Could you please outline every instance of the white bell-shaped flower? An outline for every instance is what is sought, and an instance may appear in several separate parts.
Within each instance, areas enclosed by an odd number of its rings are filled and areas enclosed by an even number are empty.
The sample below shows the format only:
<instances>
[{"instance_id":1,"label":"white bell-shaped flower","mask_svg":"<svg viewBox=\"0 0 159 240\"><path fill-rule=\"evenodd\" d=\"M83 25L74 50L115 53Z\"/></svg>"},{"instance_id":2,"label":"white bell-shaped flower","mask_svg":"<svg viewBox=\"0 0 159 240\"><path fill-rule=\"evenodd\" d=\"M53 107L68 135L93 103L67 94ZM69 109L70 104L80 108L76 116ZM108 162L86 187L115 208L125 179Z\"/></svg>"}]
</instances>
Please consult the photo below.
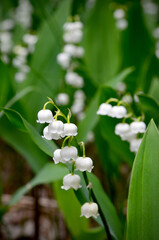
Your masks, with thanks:
<instances>
[{"instance_id":1,"label":"white bell-shaped flower","mask_svg":"<svg viewBox=\"0 0 159 240\"><path fill-rule=\"evenodd\" d=\"M77 22L66 22L63 26L64 31L69 32L75 30L84 28L83 27L83 23L79 21L75 21Z\"/></svg>"},{"instance_id":2,"label":"white bell-shaped flower","mask_svg":"<svg viewBox=\"0 0 159 240\"><path fill-rule=\"evenodd\" d=\"M74 98L80 100L84 101L86 98L85 94L83 90L76 90L74 94Z\"/></svg>"},{"instance_id":3,"label":"white bell-shaped flower","mask_svg":"<svg viewBox=\"0 0 159 240\"><path fill-rule=\"evenodd\" d=\"M91 158L87 157L78 157L75 162L76 168L76 170L79 170L83 172L86 171L91 172L93 168L93 162Z\"/></svg>"},{"instance_id":4,"label":"white bell-shaped flower","mask_svg":"<svg viewBox=\"0 0 159 240\"><path fill-rule=\"evenodd\" d=\"M112 105L106 103L102 103L99 107L99 108L97 112L98 115L109 115L110 112L112 108Z\"/></svg>"},{"instance_id":5,"label":"white bell-shaped flower","mask_svg":"<svg viewBox=\"0 0 159 240\"><path fill-rule=\"evenodd\" d=\"M125 19L119 19L118 21L117 19L116 26L117 28L122 31L123 30L125 30L128 26L128 21Z\"/></svg>"},{"instance_id":6,"label":"white bell-shaped flower","mask_svg":"<svg viewBox=\"0 0 159 240\"><path fill-rule=\"evenodd\" d=\"M134 133L144 133L146 130L146 124L142 121L138 122L132 122L130 125L131 131Z\"/></svg>"},{"instance_id":7,"label":"white bell-shaped flower","mask_svg":"<svg viewBox=\"0 0 159 240\"><path fill-rule=\"evenodd\" d=\"M111 117L118 118L122 118L126 116L127 112L126 108L123 106L113 106L110 112L109 113L110 118Z\"/></svg>"},{"instance_id":8,"label":"white bell-shaped flower","mask_svg":"<svg viewBox=\"0 0 159 240\"><path fill-rule=\"evenodd\" d=\"M62 121L59 120L51 122L48 126L49 131L54 134L56 133L60 135L61 134L63 133L64 129L64 125Z\"/></svg>"},{"instance_id":9,"label":"white bell-shaped flower","mask_svg":"<svg viewBox=\"0 0 159 240\"><path fill-rule=\"evenodd\" d=\"M53 159L56 165L57 164L60 162L65 163L62 158L61 155L61 149L56 149L53 154Z\"/></svg>"},{"instance_id":10,"label":"white bell-shaped flower","mask_svg":"<svg viewBox=\"0 0 159 240\"><path fill-rule=\"evenodd\" d=\"M77 126L75 124L71 123L65 123L64 126L64 131L63 131L65 136L76 136L77 134Z\"/></svg>"},{"instance_id":11,"label":"white bell-shaped flower","mask_svg":"<svg viewBox=\"0 0 159 240\"><path fill-rule=\"evenodd\" d=\"M81 180L80 176L75 174L66 174L68 175L64 176L63 181L63 186L61 188L65 190L67 190L71 188L74 188L72 189L76 190L82 187L80 184Z\"/></svg>"},{"instance_id":12,"label":"white bell-shaped flower","mask_svg":"<svg viewBox=\"0 0 159 240\"><path fill-rule=\"evenodd\" d=\"M117 19L121 19L125 17L125 11L122 9L116 9L113 14L114 18Z\"/></svg>"},{"instance_id":13,"label":"white bell-shaped flower","mask_svg":"<svg viewBox=\"0 0 159 240\"><path fill-rule=\"evenodd\" d=\"M84 104L83 100L78 99L74 99L76 100L73 102L72 108L71 106L71 111L73 114L77 114L83 111L85 105Z\"/></svg>"},{"instance_id":14,"label":"white bell-shaped flower","mask_svg":"<svg viewBox=\"0 0 159 240\"><path fill-rule=\"evenodd\" d=\"M64 47L64 52L68 54L72 57L79 58L83 56L84 55L84 51L83 47L72 45L74 44L66 44Z\"/></svg>"},{"instance_id":15,"label":"white bell-shaped flower","mask_svg":"<svg viewBox=\"0 0 159 240\"><path fill-rule=\"evenodd\" d=\"M43 136L42 137L48 140L52 140L52 135L49 131L48 126L46 126L43 130Z\"/></svg>"},{"instance_id":16,"label":"white bell-shaped flower","mask_svg":"<svg viewBox=\"0 0 159 240\"><path fill-rule=\"evenodd\" d=\"M120 135L120 136L123 141L127 141L130 142L134 139L136 138L136 134L131 131L131 129L128 129L130 130L126 132Z\"/></svg>"},{"instance_id":17,"label":"white bell-shaped flower","mask_svg":"<svg viewBox=\"0 0 159 240\"><path fill-rule=\"evenodd\" d=\"M69 67L70 63L70 55L66 53L61 53L57 55L57 61L59 64L59 66L60 64L63 69L67 69Z\"/></svg>"},{"instance_id":18,"label":"white bell-shaped flower","mask_svg":"<svg viewBox=\"0 0 159 240\"><path fill-rule=\"evenodd\" d=\"M139 148L142 141L142 139L133 139L130 143L130 151L133 152L137 153Z\"/></svg>"},{"instance_id":19,"label":"white bell-shaped flower","mask_svg":"<svg viewBox=\"0 0 159 240\"><path fill-rule=\"evenodd\" d=\"M96 203L90 202L85 203L83 206L82 204L81 211L81 217L84 216L87 218L93 217L97 218L99 214L98 213L98 205Z\"/></svg>"},{"instance_id":20,"label":"white bell-shaped flower","mask_svg":"<svg viewBox=\"0 0 159 240\"><path fill-rule=\"evenodd\" d=\"M61 156L64 162L67 162L71 160L76 160L78 153L77 148L73 146L68 147L70 146L65 146L65 147L61 149Z\"/></svg>"},{"instance_id":21,"label":"white bell-shaped flower","mask_svg":"<svg viewBox=\"0 0 159 240\"><path fill-rule=\"evenodd\" d=\"M68 104L69 102L69 95L66 93L59 93L56 97L56 99L55 100L58 105L62 105L63 106Z\"/></svg>"},{"instance_id":22,"label":"white bell-shaped flower","mask_svg":"<svg viewBox=\"0 0 159 240\"><path fill-rule=\"evenodd\" d=\"M72 31L66 32L65 32L63 36L63 40L67 43L78 43L82 40L83 32L79 29L77 29Z\"/></svg>"},{"instance_id":23,"label":"white bell-shaped flower","mask_svg":"<svg viewBox=\"0 0 159 240\"><path fill-rule=\"evenodd\" d=\"M47 109L43 110L40 110L38 113L38 118L37 122L40 123L51 123L53 120L53 115L51 111Z\"/></svg>"},{"instance_id":24,"label":"white bell-shaped flower","mask_svg":"<svg viewBox=\"0 0 159 240\"><path fill-rule=\"evenodd\" d=\"M48 140L59 140L61 137L61 135L57 133L51 133L49 130L48 126L44 128L43 132L43 136L42 137Z\"/></svg>"},{"instance_id":25,"label":"white bell-shaped flower","mask_svg":"<svg viewBox=\"0 0 159 240\"><path fill-rule=\"evenodd\" d=\"M116 125L115 128L115 134L121 136L128 132L129 132L130 128L129 124L125 123L120 123Z\"/></svg>"},{"instance_id":26,"label":"white bell-shaped flower","mask_svg":"<svg viewBox=\"0 0 159 240\"><path fill-rule=\"evenodd\" d=\"M74 72L69 71L69 72L66 73L65 78L66 83L74 87L81 88L83 87L84 83L84 82L83 78L76 73Z\"/></svg>"}]
</instances>

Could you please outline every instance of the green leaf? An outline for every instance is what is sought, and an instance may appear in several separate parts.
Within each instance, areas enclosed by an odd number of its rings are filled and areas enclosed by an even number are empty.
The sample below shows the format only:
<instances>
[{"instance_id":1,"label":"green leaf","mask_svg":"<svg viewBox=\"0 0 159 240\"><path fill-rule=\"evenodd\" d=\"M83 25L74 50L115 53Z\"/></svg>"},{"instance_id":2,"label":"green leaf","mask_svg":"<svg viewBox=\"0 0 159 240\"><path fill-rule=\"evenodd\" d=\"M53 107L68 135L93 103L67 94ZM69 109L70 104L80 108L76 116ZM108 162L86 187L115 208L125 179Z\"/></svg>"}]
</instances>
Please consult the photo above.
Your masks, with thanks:
<instances>
[{"instance_id":1,"label":"green leaf","mask_svg":"<svg viewBox=\"0 0 159 240\"><path fill-rule=\"evenodd\" d=\"M145 114L147 122L149 122L152 117L158 126L159 122L159 104L154 98L149 96L145 94L139 94L136 96L138 96L140 103L140 107L141 109Z\"/></svg>"},{"instance_id":2,"label":"green leaf","mask_svg":"<svg viewBox=\"0 0 159 240\"><path fill-rule=\"evenodd\" d=\"M21 129L27 131L27 132L30 136L36 145L44 152L48 155L52 157L53 156L53 152L56 148L56 144L43 138L40 135L33 126L24 119L19 113L14 110L10 109L1 108L4 112L10 121Z\"/></svg>"},{"instance_id":3,"label":"green leaf","mask_svg":"<svg viewBox=\"0 0 159 240\"><path fill-rule=\"evenodd\" d=\"M48 156L41 151L37 146L31 139L27 133L21 131L17 131L17 130L13 124L4 116L4 117L0 119L0 134L1 138L18 152L23 156L30 166L34 172L38 172L40 168L42 168L48 159ZM8 130L9 128L9 132Z\"/></svg>"},{"instance_id":4,"label":"green leaf","mask_svg":"<svg viewBox=\"0 0 159 240\"><path fill-rule=\"evenodd\" d=\"M74 237L76 237L82 232L87 229L88 225L88 220L80 217L80 213L81 206L76 196L75 195L73 190L71 188L69 191L65 191L61 189L62 184L62 180L57 182L53 184L53 189L59 206L63 214L64 218L71 233Z\"/></svg>"},{"instance_id":5,"label":"green leaf","mask_svg":"<svg viewBox=\"0 0 159 240\"><path fill-rule=\"evenodd\" d=\"M0 93L0 106L4 106L4 105L6 102L9 96L10 92L12 93L11 96L13 93L13 91L12 91L10 78L8 73L8 69L6 65L0 60L0 69L1 77L0 84L1 82Z\"/></svg>"},{"instance_id":6,"label":"green leaf","mask_svg":"<svg viewBox=\"0 0 159 240\"><path fill-rule=\"evenodd\" d=\"M90 12L88 19L85 24L84 35L85 60L88 70L89 74L91 77L93 82L97 85L103 84L107 82L108 80L112 78L117 71L119 65L118 32L115 26L115 21L112 13L110 10L110 5L109 1L102 0L100 1L96 1L94 8Z\"/></svg>"},{"instance_id":7,"label":"green leaf","mask_svg":"<svg viewBox=\"0 0 159 240\"><path fill-rule=\"evenodd\" d=\"M66 167L58 165L59 166L52 164L54 163L47 163L41 171L29 182L24 186L17 190L17 191L12 197L8 204L8 206L10 206L14 204L20 200L22 196L32 189L34 187L40 184L44 184L53 182L61 179L68 173L68 169Z\"/></svg>"},{"instance_id":8,"label":"green leaf","mask_svg":"<svg viewBox=\"0 0 159 240\"><path fill-rule=\"evenodd\" d=\"M86 110L85 116L83 120L79 123L78 128L78 133L77 137L78 141L86 141L88 133L94 128L98 120L98 117L96 113L97 112L98 104L98 100L99 94L98 91L90 103L87 109Z\"/></svg>"},{"instance_id":9,"label":"green leaf","mask_svg":"<svg viewBox=\"0 0 159 240\"><path fill-rule=\"evenodd\" d=\"M105 231L104 229L100 227L96 227L96 228L89 229L82 232L81 232L79 236L74 239L77 240L81 240L85 239L90 240L104 240L106 236L105 235Z\"/></svg>"},{"instance_id":10,"label":"green leaf","mask_svg":"<svg viewBox=\"0 0 159 240\"><path fill-rule=\"evenodd\" d=\"M24 89L18 92L14 97L10 99L4 107L5 108L9 108L18 101L29 93L35 89L31 86L29 86ZM0 113L0 117L4 116L3 115L3 111L1 112Z\"/></svg>"},{"instance_id":11,"label":"green leaf","mask_svg":"<svg viewBox=\"0 0 159 240\"><path fill-rule=\"evenodd\" d=\"M116 211L113 205L104 191L102 187L100 182L95 175L91 174L87 174L89 181L92 183L93 187L93 191L100 207L107 222L111 235L117 240L123 239L123 234L121 224L118 217L116 213Z\"/></svg>"},{"instance_id":12,"label":"green leaf","mask_svg":"<svg viewBox=\"0 0 159 240\"><path fill-rule=\"evenodd\" d=\"M121 82L125 80L135 69L134 67L129 67L125 69L114 77L114 78L106 83L105 86L109 86L113 88L115 88L119 82Z\"/></svg>"},{"instance_id":13,"label":"green leaf","mask_svg":"<svg viewBox=\"0 0 159 240\"><path fill-rule=\"evenodd\" d=\"M131 178L129 193L128 201L127 232L127 240L148 240L152 239L153 240L157 240L159 235L159 190L158 185L159 187L159 146L158 148L159 136L158 129L157 129L153 120L151 120L137 154L134 163L132 171Z\"/></svg>"}]
</instances>

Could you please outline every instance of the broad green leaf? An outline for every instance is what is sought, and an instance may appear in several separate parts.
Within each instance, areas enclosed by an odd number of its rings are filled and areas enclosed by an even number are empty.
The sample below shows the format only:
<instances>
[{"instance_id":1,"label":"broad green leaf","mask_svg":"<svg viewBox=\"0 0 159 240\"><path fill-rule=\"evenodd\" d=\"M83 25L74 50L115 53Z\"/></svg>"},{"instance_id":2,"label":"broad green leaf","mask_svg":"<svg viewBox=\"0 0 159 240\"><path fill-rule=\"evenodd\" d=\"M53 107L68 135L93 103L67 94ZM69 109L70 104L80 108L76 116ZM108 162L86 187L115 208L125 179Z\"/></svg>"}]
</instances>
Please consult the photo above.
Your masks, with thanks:
<instances>
[{"instance_id":1,"label":"broad green leaf","mask_svg":"<svg viewBox=\"0 0 159 240\"><path fill-rule=\"evenodd\" d=\"M110 9L110 1L100 0L102 1L96 1L95 5L91 11L85 24L84 33L85 60L88 70L90 76L93 82L97 85L103 84L105 83L114 76L118 69L119 63L118 39L118 35L117 30L115 26L115 21L112 13Z\"/></svg>"},{"instance_id":2,"label":"broad green leaf","mask_svg":"<svg viewBox=\"0 0 159 240\"><path fill-rule=\"evenodd\" d=\"M105 86L109 86L113 88L117 88L116 87L118 83L123 81L135 70L134 67L129 67L125 69L114 77L114 78L106 83Z\"/></svg>"},{"instance_id":3,"label":"broad green leaf","mask_svg":"<svg viewBox=\"0 0 159 240\"><path fill-rule=\"evenodd\" d=\"M127 228L127 240L151 240L157 240L159 235L159 189L159 149L158 145L159 139L159 134L157 129L153 120L151 120L137 154L134 163L131 176L130 186L128 200L128 205Z\"/></svg>"},{"instance_id":4,"label":"broad green leaf","mask_svg":"<svg viewBox=\"0 0 159 240\"><path fill-rule=\"evenodd\" d=\"M144 81L143 80L140 76L143 65L143 64L147 58L151 55L153 46L154 44L152 39L145 24L143 11L140 1L132 1L128 8L127 17L128 22L128 26L126 30L121 33L122 40L121 43L121 49L123 61L122 68L126 68L130 66L134 66L135 67L135 71L128 77L127 82L128 88L131 93L133 93L136 89L142 85L142 89L139 90L144 90L146 85L140 83ZM137 39L133 36L138 36ZM150 79L146 82L149 83Z\"/></svg>"},{"instance_id":5,"label":"broad green leaf","mask_svg":"<svg viewBox=\"0 0 159 240\"><path fill-rule=\"evenodd\" d=\"M23 97L32 91L33 91L34 88L30 86L28 86L28 87L24 89L17 93L14 97L10 99L4 107L5 108L9 108ZM3 112L4 111L0 112L0 117L2 117L3 113Z\"/></svg>"},{"instance_id":6,"label":"broad green leaf","mask_svg":"<svg viewBox=\"0 0 159 240\"><path fill-rule=\"evenodd\" d=\"M154 78L148 93L151 97L155 98L155 100L159 101L159 93L158 95L159 91L159 79L158 78Z\"/></svg>"},{"instance_id":7,"label":"broad green leaf","mask_svg":"<svg viewBox=\"0 0 159 240\"><path fill-rule=\"evenodd\" d=\"M31 139L27 133L20 131L18 131L12 123L4 116L4 117L0 119L0 134L1 138L18 152L23 156L30 166L34 172L38 172L44 165L48 160L48 156L41 151L37 146Z\"/></svg>"},{"instance_id":8,"label":"broad green leaf","mask_svg":"<svg viewBox=\"0 0 159 240\"><path fill-rule=\"evenodd\" d=\"M19 113L14 110L10 109L1 108L4 112L10 121L21 129L26 131L30 136L31 138L38 147L48 155L52 157L53 156L53 152L56 148L56 144L43 138L40 135L33 126L24 119Z\"/></svg>"},{"instance_id":9,"label":"broad green leaf","mask_svg":"<svg viewBox=\"0 0 159 240\"><path fill-rule=\"evenodd\" d=\"M66 167L58 165L58 166L53 163L47 163L41 171L29 182L24 186L17 190L17 191L12 197L9 203L8 202L8 206L10 206L14 204L20 200L22 196L32 189L34 187L40 184L50 183L61 179L68 173L68 171Z\"/></svg>"},{"instance_id":10,"label":"broad green leaf","mask_svg":"<svg viewBox=\"0 0 159 240\"><path fill-rule=\"evenodd\" d=\"M157 125L158 123L159 125L159 105L158 101L157 101L152 97L149 96L145 94L139 94L137 95L139 99L140 105L141 110L143 111L146 117L147 122L149 122L151 118L153 118Z\"/></svg>"},{"instance_id":11,"label":"broad green leaf","mask_svg":"<svg viewBox=\"0 0 159 240\"><path fill-rule=\"evenodd\" d=\"M10 78L8 73L8 69L6 65L0 60L0 84L1 82L0 91L0 105L1 107L4 106L4 103L5 105L9 97L9 96L11 92L11 96L13 94L13 90L12 90Z\"/></svg>"},{"instance_id":12,"label":"broad green leaf","mask_svg":"<svg viewBox=\"0 0 159 240\"><path fill-rule=\"evenodd\" d=\"M85 239L90 240L104 240L106 237L105 231L104 229L100 227L96 227L96 228L89 229L82 232L81 232L79 236L74 239L75 240L81 240Z\"/></svg>"},{"instance_id":13,"label":"broad green leaf","mask_svg":"<svg viewBox=\"0 0 159 240\"><path fill-rule=\"evenodd\" d=\"M123 239L123 234L121 224L118 217L115 209L113 205L104 191L101 185L101 184L95 175L91 174L87 174L89 181L92 183L93 187L93 191L97 201L103 213L105 219L106 219L111 235L117 240Z\"/></svg>"},{"instance_id":14,"label":"broad green leaf","mask_svg":"<svg viewBox=\"0 0 159 240\"><path fill-rule=\"evenodd\" d=\"M83 120L79 123L78 128L78 136L77 134L78 141L86 141L88 133L94 128L98 120L98 117L96 113L97 111L98 105L98 101L99 93L98 91L90 103L86 110L85 116Z\"/></svg>"},{"instance_id":15,"label":"broad green leaf","mask_svg":"<svg viewBox=\"0 0 159 240\"><path fill-rule=\"evenodd\" d=\"M61 189L62 183L62 181L60 181L53 184L53 189L59 206L63 214L64 218L71 233L74 237L77 237L80 233L88 228L88 220L80 217L81 211L80 213L81 206L78 200L73 191L74 190L65 191Z\"/></svg>"}]
</instances>

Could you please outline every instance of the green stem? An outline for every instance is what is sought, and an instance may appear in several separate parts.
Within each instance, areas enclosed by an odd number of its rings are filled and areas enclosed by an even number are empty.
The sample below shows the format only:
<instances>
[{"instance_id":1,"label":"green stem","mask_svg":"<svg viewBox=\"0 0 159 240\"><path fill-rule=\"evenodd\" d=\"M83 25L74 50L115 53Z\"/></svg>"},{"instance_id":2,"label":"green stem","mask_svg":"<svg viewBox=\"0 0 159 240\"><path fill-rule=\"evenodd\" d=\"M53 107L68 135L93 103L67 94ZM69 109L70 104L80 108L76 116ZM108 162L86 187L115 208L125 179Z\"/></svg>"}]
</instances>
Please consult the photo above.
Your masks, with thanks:
<instances>
[{"instance_id":1,"label":"green stem","mask_svg":"<svg viewBox=\"0 0 159 240\"><path fill-rule=\"evenodd\" d=\"M93 191L93 189L91 189L91 196L94 202L96 202L98 206L99 212L100 215L105 229L107 237L108 240L112 240L112 239L109 229L107 222L104 216L100 206L97 200ZM89 182L86 172L83 172L83 176L86 183L87 186L89 183Z\"/></svg>"},{"instance_id":2,"label":"green stem","mask_svg":"<svg viewBox=\"0 0 159 240\"><path fill-rule=\"evenodd\" d=\"M56 120L58 116L62 116L67 122L67 120L66 116L62 113L60 109L57 110L59 111L57 111L55 116L54 117Z\"/></svg>"},{"instance_id":3,"label":"green stem","mask_svg":"<svg viewBox=\"0 0 159 240\"><path fill-rule=\"evenodd\" d=\"M72 165L72 172L71 170L72 176L74 174L75 166L75 162L73 162Z\"/></svg>"},{"instance_id":4,"label":"green stem","mask_svg":"<svg viewBox=\"0 0 159 240\"><path fill-rule=\"evenodd\" d=\"M119 100L115 98L111 98L109 99L104 103L109 104L111 102L118 102Z\"/></svg>"},{"instance_id":5,"label":"green stem","mask_svg":"<svg viewBox=\"0 0 159 240\"><path fill-rule=\"evenodd\" d=\"M81 145L83 150L83 157L84 159L86 155L85 154L85 143L84 142L80 142L79 145Z\"/></svg>"},{"instance_id":6,"label":"green stem","mask_svg":"<svg viewBox=\"0 0 159 240\"><path fill-rule=\"evenodd\" d=\"M54 107L54 105L53 101L49 101L45 103L43 107L43 110L46 110L46 106L51 103L53 105Z\"/></svg>"},{"instance_id":7,"label":"green stem","mask_svg":"<svg viewBox=\"0 0 159 240\"><path fill-rule=\"evenodd\" d=\"M62 144L62 148L64 148L65 144L65 143L70 137L71 136L67 136L64 140Z\"/></svg>"},{"instance_id":8,"label":"green stem","mask_svg":"<svg viewBox=\"0 0 159 240\"><path fill-rule=\"evenodd\" d=\"M74 136L68 136L70 137L68 143L69 148L71 145L72 139L73 141Z\"/></svg>"},{"instance_id":9,"label":"green stem","mask_svg":"<svg viewBox=\"0 0 159 240\"><path fill-rule=\"evenodd\" d=\"M89 202L91 203L92 202L91 199L92 199L91 195L92 195L91 191L92 191L90 187L89 190Z\"/></svg>"}]
</instances>

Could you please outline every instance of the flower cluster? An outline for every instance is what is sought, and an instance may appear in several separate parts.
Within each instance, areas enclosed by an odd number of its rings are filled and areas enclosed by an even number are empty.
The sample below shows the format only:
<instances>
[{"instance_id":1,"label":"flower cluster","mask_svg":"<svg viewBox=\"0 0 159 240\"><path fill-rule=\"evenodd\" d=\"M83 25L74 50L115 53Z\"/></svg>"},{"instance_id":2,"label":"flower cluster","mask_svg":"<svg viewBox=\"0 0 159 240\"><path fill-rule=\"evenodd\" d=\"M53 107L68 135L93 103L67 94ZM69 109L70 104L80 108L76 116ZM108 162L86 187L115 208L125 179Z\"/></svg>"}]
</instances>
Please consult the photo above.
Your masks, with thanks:
<instances>
[{"instance_id":1,"label":"flower cluster","mask_svg":"<svg viewBox=\"0 0 159 240\"><path fill-rule=\"evenodd\" d=\"M30 70L30 69L27 63L28 61L28 56L34 52L36 41L37 43L37 36L34 34L28 33L30 30L32 22L32 16L33 8L29 0L19 0L19 4L18 5L15 9L10 17L0 22L0 46L1 56L2 60L6 63L10 63L10 58L12 58L13 53L13 57L12 62L13 66L16 70L16 72L14 76L15 80L19 83L24 81L26 78L27 74ZM26 33L22 36L21 43L17 45L14 45L13 36L13 30L17 27L15 26L20 25L27 33Z\"/></svg>"},{"instance_id":2,"label":"flower cluster","mask_svg":"<svg viewBox=\"0 0 159 240\"><path fill-rule=\"evenodd\" d=\"M67 85L73 87L71 88L76 88L80 89L79 93L78 95L78 91L74 93L74 101L73 105L71 109L72 113L76 115L79 120L83 117L83 113L85 96L81 89L84 85L84 81L83 77L79 75L77 71L79 64L79 59L83 58L84 53L84 49L78 44L81 42L83 34L82 30L83 28L83 23L79 20L77 16L75 18L71 17L72 22L67 22L63 25L63 29L64 31L63 36L64 46L62 52L57 55L57 61L64 71L64 80ZM57 104L60 105L67 105L69 102L69 96L65 93L62 92L57 95L55 99ZM78 97L79 95L83 97L82 98Z\"/></svg>"},{"instance_id":3,"label":"flower cluster","mask_svg":"<svg viewBox=\"0 0 159 240\"><path fill-rule=\"evenodd\" d=\"M50 98L49 101L45 103L43 109L38 112L38 118L37 122L42 123L48 123L48 126L45 127L43 131L43 137L48 140L56 140L64 138L61 149L56 149L53 154L53 159L55 164L61 163L66 164L70 164L72 169L70 173L64 176L62 189L67 190L71 189L77 190L82 187L81 183L81 179L79 175L75 173L77 171L86 172L91 172L93 168L93 162L91 158L85 155L85 146L83 142L79 143L82 147L83 151L83 155L81 157L79 154L78 148L73 145L74 139L78 132L77 126L70 122L71 114L70 110L66 117ZM88 218L92 216L96 218L98 215L98 205L91 200L91 191L92 185L90 182L87 186L89 190L89 202L85 203L81 208L81 216ZM45 108L49 103L56 107L55 115L48 109ZM65 120L65 122L58 120L59 117Z\"/></svg>"},{"instance_id":4,"label":"flower cluster","mask_svg":"<svg viewBox=\"0 0 159 240\"><path fill-rule=\"evenodd\" d=\"M13 29L14 25L14 21L11 19L7 19L3 21L2 21L0 25L0 51L2 58L2 60L6 63L10 62L9 61L9 56L8 56L10 53L12 49L13 43L11 30Z\"/></svg>"},{"instance_id":5,"label":"flower cluster","mask_svg":"<svg viewBox=\"0 0 159 240\"><path fill-rule=\"evenodd\" d=\"M116 9L113 14L114 17L116 21L116 27L120 30L125 30L128 26L128 22L126 18L125 17L125 11L122 9Z\"/></svg>"},{"instance_id":6,"label":"flower cluster","mask_svg":"<svg viewBox=\"0 0 159 240\"><path fill-rule=\"evenodd\" d=\"M18 45L14 46L13 51L13 52L15 55L15 56L12 61L13 66L17 69L17 71L15 75L15 80L18 82L23 82L25 79L27 74L30 70L29 66L27 64L27 59L28 55L33 53L35 48L35 45L37 41L38 40L36 35L30 34L25 34L23 37L23 45Z\"/></svg>"},{"instance_id":7,"label":"flower cluster","mask_svg":"<svg viewBox=\"0 0 159 240\"><path fill-rule=\"evenodd\" d=\"M102 103L99 107L98 111L97 112L98 115L106 115L110 117L121 119L123 119L122 122L118 123L115 127L115 134L120 136L123 141L128 141L130 144L130 151L133 152L137 153L138 150L142 140L141 136L146 130L146 125L142 120L141 122L141 117L137 118L132 117L132 113L127 113L127 110L125 106L121 106L120 104L127 105L127 103L122 100L123 101L120 101L117 99L110 98L106 103ZM117 106L113 106L109 103L111 102L116 102L117 104ZM131 123L125 123L126 119L131 119Z\"/></svg>"}]
</instances>

